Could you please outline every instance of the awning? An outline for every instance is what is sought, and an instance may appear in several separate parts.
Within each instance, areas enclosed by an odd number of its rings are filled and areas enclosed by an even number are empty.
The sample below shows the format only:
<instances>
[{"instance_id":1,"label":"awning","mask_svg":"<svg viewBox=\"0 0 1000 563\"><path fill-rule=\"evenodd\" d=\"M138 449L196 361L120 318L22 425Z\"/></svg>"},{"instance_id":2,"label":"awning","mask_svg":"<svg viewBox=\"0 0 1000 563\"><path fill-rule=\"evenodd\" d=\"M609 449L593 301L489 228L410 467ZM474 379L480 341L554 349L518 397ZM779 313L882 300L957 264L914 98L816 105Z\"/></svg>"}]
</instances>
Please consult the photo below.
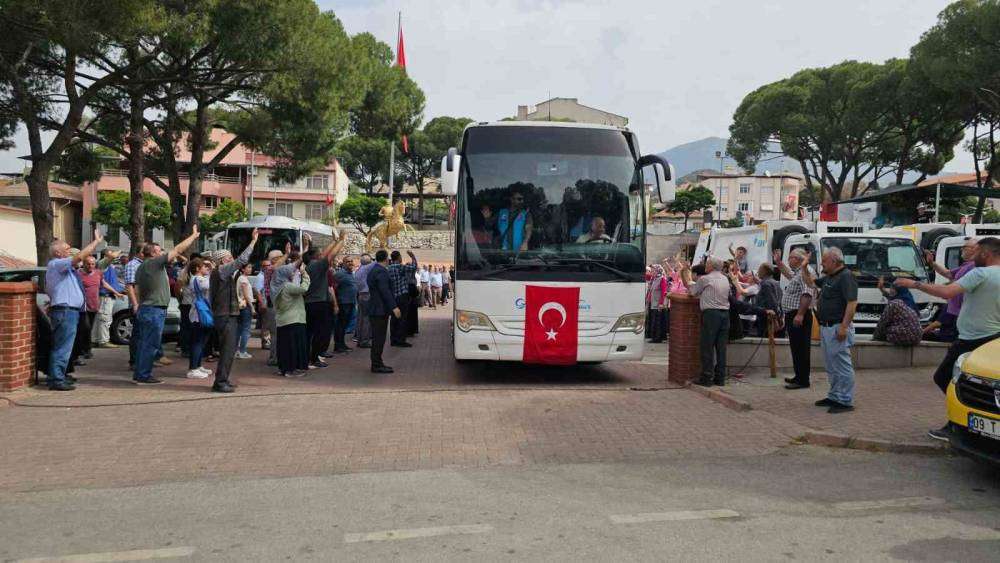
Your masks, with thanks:
<instances>
[{"instance_id":1,"label":"awning","mask_svg":"<svg viewBox=\"0 0 1000 563\"><path fill-rule=\"evenodd\" d=\"M935 197L940 189L940 197L949 198L975 196L982 196L1000 198L1000 189L992 188L980 188L965 185L940 183L928 185L894 185L875 191L871 191L861 196L837 202L838 204L853 203L876 202L898 194L904 194L919 197Z\"/></svg>"}]
</instances>

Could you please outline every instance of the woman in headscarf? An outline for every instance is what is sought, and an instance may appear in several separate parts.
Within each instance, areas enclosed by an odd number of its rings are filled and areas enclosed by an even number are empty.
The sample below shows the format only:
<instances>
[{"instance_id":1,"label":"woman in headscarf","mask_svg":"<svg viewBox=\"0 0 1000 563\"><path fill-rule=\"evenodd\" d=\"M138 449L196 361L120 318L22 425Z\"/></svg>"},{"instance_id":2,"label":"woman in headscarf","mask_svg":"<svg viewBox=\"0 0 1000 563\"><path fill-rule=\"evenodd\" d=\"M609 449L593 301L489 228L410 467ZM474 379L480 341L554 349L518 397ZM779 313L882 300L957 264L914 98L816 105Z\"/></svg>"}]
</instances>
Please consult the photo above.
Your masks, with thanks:
<instances>
[{"instance_id":1,"label":"woman in headscarf","mask_svg":"<svg viewBox=\"0 0 1000 563\"><path fill-rule=\"evenodd\" d=\"M212 372L206 369L202 365L203 356L208 335L213 332L212 328L203 326L196 304L197 301L210 302L210 284L208 274L210 270L208 263L200 258L193 258L188 263L184 277L187 283L184 289L189 299L190 305L186 311L190 322L189 345L190 349L188 378L197 379L206 379Z\"/></svg>"},{"instance_id":2,"label":"woman in headscarf","mask_svg":"<svg viewBox=\"0 0 1000 563\"><path fill-rule=\"evenodd\" d=\"M872 339L878 341L883 341L902 346L914 346L921 341L923 334L918 315L918 308L912 295L907 288L896 287L891 284L885 284L884 279L880 277L878 284L878 288L888 300L873 334Z\"/></svg>"},{"instance_id":3,"label":"woman in headscarf","mask_svg":"<svg viewBox=\"0 0 1000 563\"><path fill-rule=\"evenodd\" d=\"M667 330L667 306L668 280L665 274L663 267L657 264L653 266L653 278L650 283L649 296L651 327L650 339L652 343L661 343L665 341Z\"/></svg>"},{"instance_id":4,"label":"woman in headscarf","mask_svg":"<svg viewBox=\"0 0 1000 563\"><path fill-rule=\"evenodd\" d=\"M304 296L310 285L310 279L296 252L289 255L293 262L274 269L271 285L271 295L275 310L277 333L277 358L280 375L287 377L301 377L309 368L309 341L306 331L306 312Z\"/></svg>"}]
</instances>

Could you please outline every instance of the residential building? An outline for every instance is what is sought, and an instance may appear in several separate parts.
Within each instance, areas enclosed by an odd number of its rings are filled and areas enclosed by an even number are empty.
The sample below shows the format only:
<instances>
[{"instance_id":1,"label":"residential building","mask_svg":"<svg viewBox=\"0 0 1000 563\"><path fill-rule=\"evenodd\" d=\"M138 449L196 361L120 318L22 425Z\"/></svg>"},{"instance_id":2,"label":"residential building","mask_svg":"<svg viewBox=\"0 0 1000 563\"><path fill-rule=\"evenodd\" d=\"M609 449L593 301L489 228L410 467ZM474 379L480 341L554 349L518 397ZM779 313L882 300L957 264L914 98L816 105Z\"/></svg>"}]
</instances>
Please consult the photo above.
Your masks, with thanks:
<instances>
[{"instance_id":1,"label":"residential building","mask_svg":"<svg viewBox=\"0 0 1000 563\"><path fill-rule=\"evenodd\" d=\"M28 187L23 181L0 186L0 206L16 209L22 212L5 209L5 217L0 228L5 241L1 246L16 256L34 261L36 257L34 237L34 226L31 217L31 208ZM82 187L52 181L48 183L53 215L53 236L68 243L73 247L80 248L82 240L82 212L84 195ZM30 252L22 252L22 248L30 248ZM31 226L29 230L24 225Z\"/></svg>"},{"instance_id":2,"label":"residential building","mask_svg":"<svg viewBox=\"0 0 1000 563\"><path fill-rule=\"evenodd\" d=\"M741 212L747 222L758 222L770 220L797 220L799 195L803 182L801 177L793 174L743 174L739 172L725 173L705 171L696 174L695 179L688 184L679 186L679 189L701 185L711 190L717 202L712 215L717 220L728 220L736 217L737 212Z\"/></svg>"},{"instance_id":3,"label":"residential building","mask_svg":"<svg viewBox=\"0 0 1000 563\"><path fill-rule=\"evenodd\" d=\"M200 214L211 214L223 200L236 200L249 209L251 196L253 200L252 212L258 214L271 214L303 219L320 220L330 215L332 203L341 203L347 198L349 179L337 160L333 159L323 168L302 179L292 183L274 180L275 160L269 156L254 152L238 143L203 179ZM129 190L126 161L114 161L107 165L99 181L84 186L83 219L89 225L99 192L113 190ZM187 196L189 180L186 170L190 163L191 156L186 139L182 139L176 147L177 161L182 170L180 177L182 193ZM235 135L221 129L214 129L210 135L214 149L206 150L205 161L210 161L217 155L219 150L235 141ZM148 177L144 182L144 191L166 199L168 195ZM125 248L128 244L126 233L108 233L109 242ZM159 229L152 233L151 240L169 246L173 243L168 236ZM89 239L88 233L84 233L84 238Z\"/></svg>"},{"instance_id":4,"label":"residential building","mask_svg":"<svg viewBox=\"0 0 1000 563\"><path fill-rule=\"evenodd\" d=\"M14 268L35 265L37 260L37 254L35 244L35 231L31 211L23 208L0 205L0 232L4 233L4 241L3 248L0 252L0 268Z\"/></svg>"},{"instance_id":5,"label":"residential building","mask_svg":"<svg viewBox=\"0 0 1000 563\"><path fill-rule=\"evenodd\" d=\"M551 121L556 120L607 125L622 127L628 125L628 118L623 116L580 104L577 98L560 98L556 97L539 103L533 107L522 105L518 106L515 120L524 121Z\"/></svg>"}]
</instances>

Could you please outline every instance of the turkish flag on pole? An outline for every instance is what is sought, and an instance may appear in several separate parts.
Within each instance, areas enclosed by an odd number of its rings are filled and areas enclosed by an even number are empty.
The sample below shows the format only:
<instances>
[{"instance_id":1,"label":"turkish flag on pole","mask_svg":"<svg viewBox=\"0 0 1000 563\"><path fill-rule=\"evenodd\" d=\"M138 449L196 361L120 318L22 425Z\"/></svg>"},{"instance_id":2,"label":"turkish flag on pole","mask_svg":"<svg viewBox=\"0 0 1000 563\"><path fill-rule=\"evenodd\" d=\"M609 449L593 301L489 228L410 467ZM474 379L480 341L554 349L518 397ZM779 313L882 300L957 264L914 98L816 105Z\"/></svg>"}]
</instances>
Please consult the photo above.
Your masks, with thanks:
<instances>
[{"instance_id":1,"label":"turkish flag on pole","mask_svg":"<svg viewBox=\"0 0 1000 563\"><path fill-rule=\"evenodd\" d=\"M405 71L406 65L406 58L405 53L403 33L401 25L401 14L398 32L397 52L396 63L397 66ZM402 143L403 152L407 154L409 153L408 137L404 134L401 139Z\"/></svg>"},{"instance_id":2,"label":"turkish flag on pole","mask_svg":"<svg viewBox=\"0 0 1000 563\"><path fill-rule=\"evenodd\" d=\"M525 322L523 352L524 363L563 365L571 365L577 362L579 287L552 287L527 285L526 290Z\"/></svg>"}]
</instances>

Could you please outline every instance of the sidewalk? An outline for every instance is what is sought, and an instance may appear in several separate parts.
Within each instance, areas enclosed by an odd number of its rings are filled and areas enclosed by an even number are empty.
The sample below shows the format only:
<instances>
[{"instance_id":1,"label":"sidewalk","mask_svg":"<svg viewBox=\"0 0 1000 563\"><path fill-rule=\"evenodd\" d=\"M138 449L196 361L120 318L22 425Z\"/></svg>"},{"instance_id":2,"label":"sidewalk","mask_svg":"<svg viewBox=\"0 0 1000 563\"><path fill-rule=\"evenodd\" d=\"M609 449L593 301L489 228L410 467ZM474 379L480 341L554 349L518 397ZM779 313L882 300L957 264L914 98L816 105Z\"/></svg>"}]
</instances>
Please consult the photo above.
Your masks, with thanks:
<instances>
[{"instance_id":1,"label":"sidewalk","mask_svg":"<svg viewBox=\"0 0 1000 563\"><path fill-rule=\"evenodd\" d=\"M813 372L810 389L786 390L784 379L791 373L780 373L773 379L765 372L754 371L740 379L731 376L730 384L723 388L713 388L741 402L748 403L751 409L770 413L817 432L818 436L810 436L810 441L827 445L842 445L828 439L824 442L824 436L837 435L860 441L859 447L868 448L867 443L882 444L887 448L912 451L946 449L946 444L929 439L926 434L929 429L941 427L946 421L945 398L932 381L931 369L884 369L859 371L856 375L855 402L856 411L830 415L826 409L814 405L815 401L824 398L829 387L825 372Z\"/></svg>"},{"instance_id":2,"label":"sidewalk","mask_svg":"<svg viewBox=\"0 0 1000 563\"><path fill-rule=\"evenodd\" d=\"M268 351L260 349L259 339L253 337L249 350L254 359L235 360L232 379L238 386L236 396L290 394L334 394L364 391L373 392L461 390L677 388L666 381L665 344L652 351L649 361L581 366L570 368L491 363L458 364L453 360L451 342L451 306L420 310L420 335L410 339L413 348L386 348L384 359L396 372L388 376L372 374L369 369L369 350L360 349L329 359L330 367L311 371L306 377L289 379L278 376L276 368L265 365ZM212 378L201 380L185 379L189 361L174 351L175 343L165 341L164 346L173 365L155 369L154 374L165 381L163 385L138 387L131 383L127 347L94 350L94 358L78 369L79 384L74 392L50 392L42 386L0 395L0 405L4 398L21 406L90 406L140 404L172 401L220 399L233 396L210 393ZM204 363L205 368L214 369L215 363Z\"/></svg>"}]
</instances>

